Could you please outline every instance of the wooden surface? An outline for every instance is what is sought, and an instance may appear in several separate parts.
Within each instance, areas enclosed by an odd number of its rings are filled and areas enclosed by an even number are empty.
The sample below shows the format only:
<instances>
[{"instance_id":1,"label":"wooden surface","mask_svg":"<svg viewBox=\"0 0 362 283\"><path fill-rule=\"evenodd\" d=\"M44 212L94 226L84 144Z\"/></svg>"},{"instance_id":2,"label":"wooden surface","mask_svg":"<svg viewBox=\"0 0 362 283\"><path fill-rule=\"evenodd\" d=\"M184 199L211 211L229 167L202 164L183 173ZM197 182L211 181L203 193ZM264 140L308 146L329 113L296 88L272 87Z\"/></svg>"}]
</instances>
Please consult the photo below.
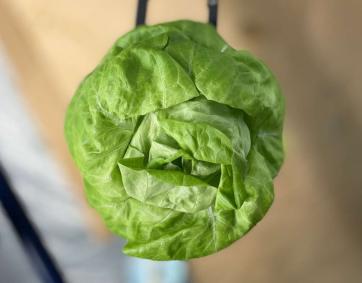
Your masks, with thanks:
<instances>
[{"instance_id":1,"label":"wooden surface","mask_svg":"<svg viewBox=\"0 0 362 283\"><path fill-rule=\"evenodd\" d=\"M361 225L360 213L362 180L361 165L362 124L360 71L357 62L362 62L362 38L358 27L362 27L362 2L351 0L290 0L221 0L218 30L235 48L250 49L270 65L279 79L287 99L286 135L285 140L287 156L286 163L276 181L276 200L267 217L244 238L225 250L209 257L191 261L194 281L199 283L270 282L362 282ZM78 179L76 171L68 155L63 138L63 125L64 111L79 81L90 72L117 37L134 26L136 1L96 0L92 1L0 0L0 33L7 51L16 65L24 94L50 146L73 178ZM151 0L146 21L152 23L183 18L205 21L207 17L204 1Z\"/></svg>"}]
</instances>

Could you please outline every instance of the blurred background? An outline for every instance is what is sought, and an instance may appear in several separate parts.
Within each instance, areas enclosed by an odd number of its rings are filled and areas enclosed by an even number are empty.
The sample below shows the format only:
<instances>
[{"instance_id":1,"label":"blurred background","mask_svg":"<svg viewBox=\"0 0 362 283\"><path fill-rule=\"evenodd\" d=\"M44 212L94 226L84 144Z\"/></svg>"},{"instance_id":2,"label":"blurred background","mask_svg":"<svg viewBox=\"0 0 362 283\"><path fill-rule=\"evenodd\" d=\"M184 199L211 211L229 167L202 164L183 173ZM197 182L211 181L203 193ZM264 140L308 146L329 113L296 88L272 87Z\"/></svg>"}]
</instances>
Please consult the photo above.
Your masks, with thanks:
<instances>
[{"instance_id":1,"label":"blurred background","mask_svg":"<svg viewBox=\"0 0 362 283\"><path fill-rule=\"evenodd\" d=\"M86 203L79 175L70 158L63 136L64 112L80 80L93 69L117 37L134 27L137 0L0 0L0 159L16 192L68 282L127 282L172 283L297 282L362 282L362 91L360 66L362 62L362 0L219 0L218 31L234 48L250 50L270 66L280 81L287 103L285 130L286 161L275 183L275 202L268 214L249 234L228 248L216 254L188 262L155 263L126 257L121 254L122 241L109 234L95 212ZM33 270L6 215L0 206L0 283L40 282ZM184 18L206 22L208 12L205 0L149 0L146 23L151 24Z\"/></svg>"}]
</instances>

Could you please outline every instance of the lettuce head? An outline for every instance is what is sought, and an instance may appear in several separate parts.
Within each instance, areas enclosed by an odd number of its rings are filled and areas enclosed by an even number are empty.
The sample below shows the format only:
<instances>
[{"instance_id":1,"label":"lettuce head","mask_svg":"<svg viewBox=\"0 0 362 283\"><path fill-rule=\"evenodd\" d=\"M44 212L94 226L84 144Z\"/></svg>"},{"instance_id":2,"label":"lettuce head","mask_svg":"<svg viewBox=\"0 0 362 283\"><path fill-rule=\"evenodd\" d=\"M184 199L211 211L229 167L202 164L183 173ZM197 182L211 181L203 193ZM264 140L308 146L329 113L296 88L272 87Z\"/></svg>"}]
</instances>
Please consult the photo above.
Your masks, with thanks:
<instances>
[{"instance_id":1,"label":"lettuce head","mask_svg":"<svg viewBox=\"0 0 362 283\"><path fill-rule=\"evenodd\" d=\"M141 26L119 38L100 63L81 83L67 110L65 125L65 133L70 151L83 176L87 198L91 206L97 210L111 231L127 240L124 251L128 255L157 260L184 260L212 254L228 246L249 231L266 213L273 201L273 178L277 175L283 160L282 134L284 110L284 101L275 77L263 63L248 52L235 50L224 41L211 25L188 21L177 21L151 26Z\"/></svg>"}]
</instances>

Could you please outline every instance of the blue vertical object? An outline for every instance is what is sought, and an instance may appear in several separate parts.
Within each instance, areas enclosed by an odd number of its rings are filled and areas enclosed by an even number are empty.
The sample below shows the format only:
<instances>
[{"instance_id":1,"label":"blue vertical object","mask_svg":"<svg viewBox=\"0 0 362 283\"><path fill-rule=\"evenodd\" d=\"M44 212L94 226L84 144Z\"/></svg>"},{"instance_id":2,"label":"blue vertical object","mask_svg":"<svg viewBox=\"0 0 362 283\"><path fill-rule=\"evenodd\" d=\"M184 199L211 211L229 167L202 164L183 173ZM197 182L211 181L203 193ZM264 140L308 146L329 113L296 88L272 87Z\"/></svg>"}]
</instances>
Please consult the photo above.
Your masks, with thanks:
<instances>
[{"instance_id":1,"label":"blue vertical object","mask_svg":"<svg viewBox=\"0 0 362 283\"><path fill-rule=\"evenodd\" d=\"M23 206L18 198L11 188L2 166L0 164L0 201L21 242L21 243L29 258L31 264L41 279L45 283L65 283L63 276L58 267L55 261L49 253L44 245L42 240L37 230L28 217Z\"/></svg>"},{"instance_id":2,"label":"blue vertical object","mask_svg":"<svg viewBox=\"0 0 362 283\"><path fill-rule=\"evenodd\" d=\"M188 273L188 267L186 262L180 261L163 261L163 262L137 258L129 258L128 263L127 269L128 271L127 282L132 283L185 283L189 282Z\"/></svg>"}]
</instances>

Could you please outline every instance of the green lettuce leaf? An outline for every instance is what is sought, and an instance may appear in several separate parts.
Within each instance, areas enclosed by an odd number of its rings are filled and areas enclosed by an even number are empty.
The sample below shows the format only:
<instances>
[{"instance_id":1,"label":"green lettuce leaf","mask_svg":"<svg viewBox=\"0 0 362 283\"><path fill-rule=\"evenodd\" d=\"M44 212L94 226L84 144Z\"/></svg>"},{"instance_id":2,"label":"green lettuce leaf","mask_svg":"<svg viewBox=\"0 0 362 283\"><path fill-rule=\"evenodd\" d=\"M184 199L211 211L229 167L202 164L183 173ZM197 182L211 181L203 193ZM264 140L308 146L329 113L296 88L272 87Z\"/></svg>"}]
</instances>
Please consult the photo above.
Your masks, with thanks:
<instances>
[{"instance_id":1,"label":"green lettuce leaf","mask_svg":"<svg viewBox=\"0 0 362 283\"><path fill-rule=\"evenodd\" d=\"M211 25L189 21L178 21L151 26L141 26L119 38L97 67L82 82L68 107L65 124L65 133L70 151L83 177L88 201L100 214L111 231L128 240L123 250L128 255L157 260L182 260L209 255L226 247L243 236L263 217L273 202L273 179L280 169L284 157L282 139L284 111L284 100L275 77L263 63L248 52L235 50L224 41Z\"/></svg>"}]
</instances>

